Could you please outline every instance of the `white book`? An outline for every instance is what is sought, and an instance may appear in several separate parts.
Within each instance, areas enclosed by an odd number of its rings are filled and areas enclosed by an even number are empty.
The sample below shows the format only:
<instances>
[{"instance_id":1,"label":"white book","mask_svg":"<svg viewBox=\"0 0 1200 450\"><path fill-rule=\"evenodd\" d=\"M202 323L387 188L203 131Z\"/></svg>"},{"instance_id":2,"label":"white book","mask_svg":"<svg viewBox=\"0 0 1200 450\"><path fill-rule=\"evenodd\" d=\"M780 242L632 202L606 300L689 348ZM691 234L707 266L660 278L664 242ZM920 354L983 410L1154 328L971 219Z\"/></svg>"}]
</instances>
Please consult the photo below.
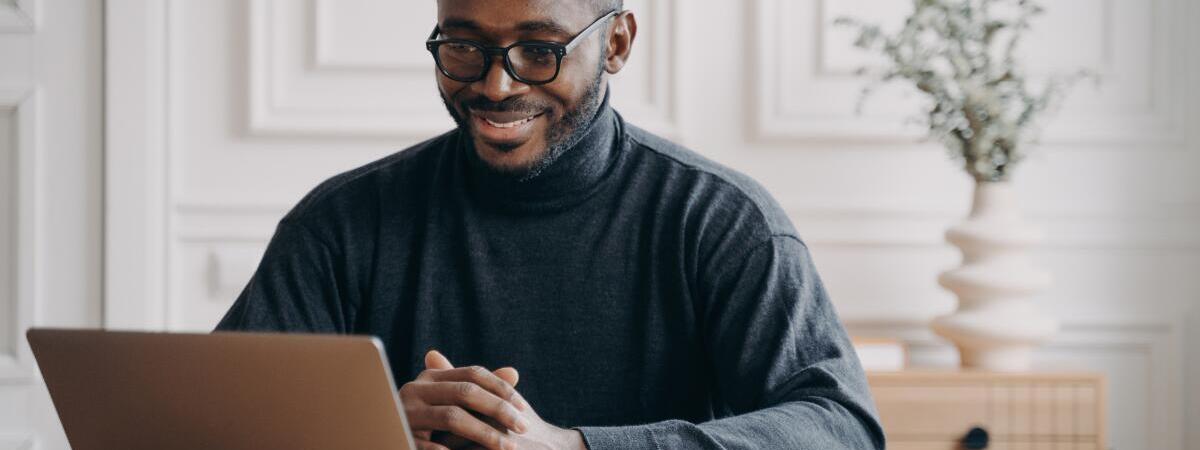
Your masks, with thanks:
<instances>
[{"instance_id":1,"label":"white book","mask_svg":"<svg viewBox=\"0 0 1200 450\"><path fill-rule=\"evenodd\" d=\"M899 341L888 339L852 339L853 346L862 366L865 371L902 371L906 367L907 359L907 353L903 344Z\"/></svg>"}]
</instances>

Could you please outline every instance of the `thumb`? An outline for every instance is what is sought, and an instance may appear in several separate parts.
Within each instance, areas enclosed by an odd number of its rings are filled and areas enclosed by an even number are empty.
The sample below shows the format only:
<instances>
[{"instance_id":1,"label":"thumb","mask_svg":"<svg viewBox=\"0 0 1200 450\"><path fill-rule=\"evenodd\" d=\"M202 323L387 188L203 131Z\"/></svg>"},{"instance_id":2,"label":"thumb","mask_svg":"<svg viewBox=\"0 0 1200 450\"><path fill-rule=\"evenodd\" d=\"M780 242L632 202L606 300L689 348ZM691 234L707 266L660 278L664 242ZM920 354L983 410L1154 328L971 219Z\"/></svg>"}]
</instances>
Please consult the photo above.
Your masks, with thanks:
<instances>
[{"instance_id":1,"label":"thumb","mask_svg":"<svg viewBox=\"0 0 1200 450\"><path fill-rule=\"evenodd\" d=\"M509 367L504 367L494 371L494 374L505 381L514 386L516 386L519 380L519 375L515 368Z\"/></svg>"},{"instance_id":2,"label":"thumb","mask_svg":"<svg viewBox=\"0 0 1200 450\"><path fill-rule=\"evenodd\" d=\"M425 356L425 363L426 369L452 369L454 367L446 357L436 350L430 350Z\"/></svg>"}]
</instances>

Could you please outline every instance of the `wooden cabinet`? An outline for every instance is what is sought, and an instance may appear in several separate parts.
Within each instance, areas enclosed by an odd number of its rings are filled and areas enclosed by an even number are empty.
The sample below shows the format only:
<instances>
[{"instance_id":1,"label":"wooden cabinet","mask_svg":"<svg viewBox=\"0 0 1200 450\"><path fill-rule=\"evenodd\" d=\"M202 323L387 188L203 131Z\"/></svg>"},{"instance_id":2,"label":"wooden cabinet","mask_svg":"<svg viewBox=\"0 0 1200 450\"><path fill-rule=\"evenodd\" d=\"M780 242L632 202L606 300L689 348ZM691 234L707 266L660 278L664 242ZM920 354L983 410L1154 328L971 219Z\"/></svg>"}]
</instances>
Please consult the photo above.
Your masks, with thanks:
<instances>
[{"instance_id":1,"label":"wooden cabinet","mask_svg":"<svg viewBox=\"0 0 1200 450\"><path fill-rule=\"evenodd\" d=\"M888 440L890 450L957 450L962 448L962 440L971 429L977 427L986 431L990 441L987 450L1106 450L1106 421L1105 381L1101 375L1076 373L1001 373L958 371L904 371L900 372L868 372L868 378Z\"/></svg>"}]
</instances>

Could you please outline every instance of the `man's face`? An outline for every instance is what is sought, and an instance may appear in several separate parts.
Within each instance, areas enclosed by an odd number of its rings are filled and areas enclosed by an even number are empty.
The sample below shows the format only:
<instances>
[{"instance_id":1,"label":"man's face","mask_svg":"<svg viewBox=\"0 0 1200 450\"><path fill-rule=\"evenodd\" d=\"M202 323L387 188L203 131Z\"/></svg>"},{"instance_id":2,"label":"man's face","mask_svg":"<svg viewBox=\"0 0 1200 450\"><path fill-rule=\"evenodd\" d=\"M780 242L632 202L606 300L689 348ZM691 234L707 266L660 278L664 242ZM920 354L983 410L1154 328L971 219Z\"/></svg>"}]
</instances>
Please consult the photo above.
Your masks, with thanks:
<instances>
[{"instance_id":1,"label":"man's face","mask_svg":"<svg viewBox=\"0 0 1200 450\"><path fill-rule=\"evenodd\" d=\"M504 70L502 57L494 57L484 79L469 83L458 82L438 73L439 91L450 113L461 128L470 135L479 157L495 170L516 174L534 174L576 141L601 102L605 84L603 50L607 42L606 25L588 36L564 58L558 76L553 82L539 85L528 85L514 79ZM505 47L517 41L546 41L566 44L574 35L588 26L598 15L590 0L439 0L439 22L443 37L472 40L487 46Z\"/></svg>"}]
</instances>

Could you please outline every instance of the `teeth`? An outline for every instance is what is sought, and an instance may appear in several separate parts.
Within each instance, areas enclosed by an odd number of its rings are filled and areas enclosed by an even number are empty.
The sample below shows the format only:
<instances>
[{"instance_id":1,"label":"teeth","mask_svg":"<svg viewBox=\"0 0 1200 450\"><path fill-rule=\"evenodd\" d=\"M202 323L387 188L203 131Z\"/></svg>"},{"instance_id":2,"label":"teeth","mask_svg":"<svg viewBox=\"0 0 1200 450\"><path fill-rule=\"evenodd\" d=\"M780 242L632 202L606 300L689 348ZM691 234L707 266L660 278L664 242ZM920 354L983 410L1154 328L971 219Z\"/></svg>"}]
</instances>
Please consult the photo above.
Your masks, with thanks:
<instances>
[{"instance_id":1,"label":"teeth","mask_svg":"<svg viewBox=\"0 0 1200 450\"><path fill-rule=\"evenodd\" d=\"M499 123L485 118L484 120L489 124L494 127L501 128L512 128L521 125L530 121L537 116L532 116L518 121L506 123Z\"/></svg>"}]
</instances>

